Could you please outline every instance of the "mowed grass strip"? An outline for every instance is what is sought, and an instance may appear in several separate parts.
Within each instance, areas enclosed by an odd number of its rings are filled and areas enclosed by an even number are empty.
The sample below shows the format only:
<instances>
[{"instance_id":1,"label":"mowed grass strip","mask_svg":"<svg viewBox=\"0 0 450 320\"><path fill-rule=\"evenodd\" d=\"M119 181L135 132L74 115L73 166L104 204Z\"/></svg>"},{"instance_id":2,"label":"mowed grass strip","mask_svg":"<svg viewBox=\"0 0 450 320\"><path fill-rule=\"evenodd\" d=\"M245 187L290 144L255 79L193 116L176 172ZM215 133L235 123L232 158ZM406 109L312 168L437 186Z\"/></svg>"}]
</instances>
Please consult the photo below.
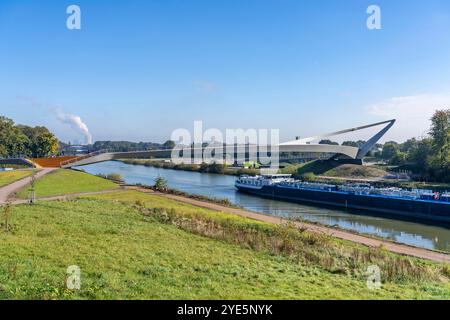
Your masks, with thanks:
<instances>
[{"instance_id":1,"label":"mowed grass strip","mask_svg":"<svg viewBox=\"0 0 450 320\"><path fill-rule=\"evenodd\" d=\"M109 180L79 171L64 169L60 169L50 173L37 180L35 186L37 197L42 197L55 196L67 194L73 194L87 192L95 192L114 189L119 187L117 184ZM18 198L28 198L28 187L25 187L17 193Z\"/></svg>"},{"instance_id":2,"label":"mowed grass strip","mask_svg":"<svg viewBox=\"0 0 450 320\"><path fill-rule=\"evenodd\" d=\"M38 202L35 206L23 205L13 206L12 221L12 232L6 232L0 227L0 299L380 299L384 298L401 299L421 299L448 298L449 288L442 285L426 283L398 284L387 283L379 290L368 290L365 280L346 275L327 272L319 267L297 263L287 258L245 248L241 246L197 235L181 230L173 225L160 223L140 212L134 207L121 202L101 199L80 198L68 201ZM67 266L76 265L81 268L81 290L66 290ZM166 199L151 197L147 205L158 200L157 206L163 205ZM133 198L133 193L125 193L124 197Z\"/></svg>"},{"instance_id":3,"label":"mowed grass strip","mask_svg":"<svg viewBox=\"0 0 450 320\"><path fill-rule=\"evenodd\" d=\"M0 174L0 187L2 187L27 177L31 175L33 171L33 170L29 169L31 170L21 170L5 171L1 171Z\"/></svg>"}]
</instances>

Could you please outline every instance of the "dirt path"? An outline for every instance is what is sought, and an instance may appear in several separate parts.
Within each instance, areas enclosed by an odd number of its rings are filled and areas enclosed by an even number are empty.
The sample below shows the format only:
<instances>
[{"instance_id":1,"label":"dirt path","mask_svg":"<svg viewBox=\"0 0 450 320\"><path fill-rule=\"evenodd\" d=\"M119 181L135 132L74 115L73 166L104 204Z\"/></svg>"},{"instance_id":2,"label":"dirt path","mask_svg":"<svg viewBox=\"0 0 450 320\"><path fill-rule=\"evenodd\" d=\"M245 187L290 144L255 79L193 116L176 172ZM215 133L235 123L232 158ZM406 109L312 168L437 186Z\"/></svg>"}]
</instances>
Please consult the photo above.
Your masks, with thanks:
<instances>
[{"instance_id":1,"label":"dirt path","mask_svg":"<svg viewBox=\"0 0 450 320\"><path fill-rule=\"evenodd\" d=\"M30 183L30 177L26 177L22 179L0 188L0 204L4 204L12 194L24 187ZM40 178L45 175L57 169L55 168L45 168L47 169L43 169L36 174L36 179Z\"/></svg>"},{"instance_id":2,"label":"dirt path","mask_svg":"<svg viewBox=\"0 0 450 320\"><path fill-rule=\"evenodd\" d=\"M387 250L395 253L440 262L450 263L450 254L443 253L392 242L385 240L381 240L329 227L321 226L313 224L301 222L293 222L297 227L315 232L322 233L334 237L371 247L382 247ZM280 224L293 221L276 217L253 212L242 209L232 208L212 203L174 195L159 193L155 193L155 194L178 201L205 208L235 214L243 217L275 224Z\"/></svg>"},{"instance_id":3,"label":"dirt path","mask_svg":"<svg viewBox=\"0 0 450 320\"><path fill-rule=\"evenodd\" d=\"M181 196L155 192L151 190L137 187L126 187L123 189L133 190L156 195L181 202L208 209L225 212L260 221L276 224L280 224L288 222L293 223L298 227L304 229L314 232L322 233L330 236L360 244L370 247L382 247L389 251L400 254L430 260L437 262L450 263L450 254L447 254L397 243L385 240L381 240L333 228L302 222L292 221L278 217L266 215L242 209L229 207L209 202L203 201ZM62 200L87 195L93 195L111 193L119 191L121 189L113 189L104 191L79 193L56 196L39 198L40 201ZM27 200L15 200L11 204L22 204L27 203Z\"/></svg>"}]
</instances>

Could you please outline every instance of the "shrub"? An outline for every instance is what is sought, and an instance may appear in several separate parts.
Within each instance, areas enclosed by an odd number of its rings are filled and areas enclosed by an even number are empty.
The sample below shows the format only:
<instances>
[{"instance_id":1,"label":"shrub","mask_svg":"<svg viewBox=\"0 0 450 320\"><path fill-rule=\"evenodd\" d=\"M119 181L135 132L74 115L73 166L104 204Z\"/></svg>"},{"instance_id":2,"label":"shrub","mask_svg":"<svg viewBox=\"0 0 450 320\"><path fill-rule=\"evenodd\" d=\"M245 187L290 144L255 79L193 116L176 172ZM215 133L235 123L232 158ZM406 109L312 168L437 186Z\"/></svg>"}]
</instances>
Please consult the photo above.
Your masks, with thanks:
<instances>
[{"instance_id":1,"label":"shrub","mask_svg":"<svg viewBox=\"0 0 450 320\"><path fill-rule=\"evenodd\" d=\"M107 174L107 179L117 181L123 181L123 176L121 174L115 173L110 173L112 174Z\"/></svg>"},{"instance_id":2,"label":"shrub","mask_svg":"<svg viewBox=\"0 0 450 320\"><path fill-rule=\"evenodd\" d=\"M123 176L121 174L115 173L110 173L108 174L97 174L96 176L106 179L111 180L117 182L122 182L123 180Z\"/></svg>"},{"instance_id":3,"label":"shrub","mask_svg":"<svg viewBox=\"0 0 450 320\"><path fill-rule=\"evenodd\" d=\"M450 264L444 264L442 267L442 273L448 277L450 278Z\"/></svg>"},{"instance_id":4,"label":"shrub","mask_svg":"<svg viewBox=\"0 0 450 320\"><path fill-rule=\"evenodd\" d=\"M11 223L11 219L13 211L12 205L9 203L7 203L4 207L3 211L3 215L4 221L2 224L6 232L12 231L11 230L12 228Z\"/></svg>"},{"instance_id":5,"label":"shrub","mask_svg":"<svg viewBox=\"0 0 450 320\"><path fill-rule=\"evenodd\" d=\"M160 191L166 191L168 188L168 184L166 179L160 176L158 176L155 180L155 187L154 185L155 190Z\"/></svg>"},{"instance_id":6,"label":"shrub","mask_svg":"<svg viewBox=\"0 0 450 320\"><path fill-rule=\"evenodd\" d=\"M316 177L315 174L310 172L309 172L307 173L306 173L302 175L301 176L301 180L304 181L308 181L306 182L313 181L317 178Z\"/></svg>"}]
</instances>

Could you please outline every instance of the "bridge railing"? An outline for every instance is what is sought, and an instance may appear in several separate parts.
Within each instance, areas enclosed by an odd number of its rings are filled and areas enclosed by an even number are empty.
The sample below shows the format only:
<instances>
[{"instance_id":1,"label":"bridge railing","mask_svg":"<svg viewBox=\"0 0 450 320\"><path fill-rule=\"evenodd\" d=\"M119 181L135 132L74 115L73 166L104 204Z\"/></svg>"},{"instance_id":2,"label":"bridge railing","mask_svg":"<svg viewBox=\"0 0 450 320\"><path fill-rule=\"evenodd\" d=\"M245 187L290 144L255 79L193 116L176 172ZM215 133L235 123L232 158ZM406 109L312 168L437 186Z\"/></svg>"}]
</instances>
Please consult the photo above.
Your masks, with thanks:
<instances>
[{"instance_id":1,"label":"bridge railing","mask_svg":"<svg viewBox=\"0 0 450 320\"><path fill-rule=\"evenodd\" d=\"M104 150L100 150L81 156L61 162L60 165L61 167L64 166L89 158L105 153L109 152L108 151L107 149L102 149Z\"/></svg>"}]
</instances>

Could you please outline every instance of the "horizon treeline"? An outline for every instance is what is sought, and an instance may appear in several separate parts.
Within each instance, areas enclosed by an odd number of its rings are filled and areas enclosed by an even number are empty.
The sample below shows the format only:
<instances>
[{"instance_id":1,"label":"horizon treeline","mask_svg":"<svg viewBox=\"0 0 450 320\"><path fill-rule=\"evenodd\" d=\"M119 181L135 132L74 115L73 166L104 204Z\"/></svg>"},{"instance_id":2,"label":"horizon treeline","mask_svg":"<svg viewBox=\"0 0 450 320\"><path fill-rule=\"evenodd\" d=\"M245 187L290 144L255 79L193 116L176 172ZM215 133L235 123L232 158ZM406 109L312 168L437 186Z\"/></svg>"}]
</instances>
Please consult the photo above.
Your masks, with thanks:
<instances>
[{"instance_id":1,"label":"horizon treeline","mask_svg":"<svg viewBox=\"0 0 450 320\"><path fill-rule=\"evenodd\" d=\"M431 119L431 125L428 136L422 139L411 138L402 143L391 141L381 144L377 144L370 153L370 158L383 161L388 164L409 170L419 175L423 180L439 182L450 182L450 109L443 109L435 112ZM58 141L55 135L43 126L30 127L25 125L15 124L13 120L0 116L0 157L30 157L45 156L61 154L66 147L70 145ZM176 145L173 141L169 140L164 143L119 141L97 141L88 147L89 151L107 150L113 152L141 151L155 149L171 149ZM341 145L359 147L366 142L360 139L359 141L346 141ZM320 144L338 144L330 140L321 140Z\"/></svg>"},{"instance_id":2,"label":"horizon treeline","mask_svg":"<svg viewBox=\"0 0 450 320\"><path fill-rule=\"evenodd\" d=\"M141 151L159 149L171 149L175 147L175 143L173 141L169 140L163 143L145 142L116 141L107 141L97 141L89 148L93 150L91 151L107 150L110 152L120 152L137 151Z\"/></svg>"},{"instance_id":3,"label":"horizon treeline","mask_svg":"<svg viewBox=\"0 0 450 320\"><path fill-rule=\"evenodd\" d=\"M376 145L371 151L369 156L374 159L383 161L390 165L418 174L422 180L437 182L450 182L450 109L443 109L435 112L431 119L431 125L427 137L420 139L412 138L402 143L391 141ZM357 141L344 141L342 145L357 147L361 147L366 141L361 140ZM318 143L325 144L331 144L338 145L338 143L330 140L323 140Z\"/></svg>"}]
</instances>

